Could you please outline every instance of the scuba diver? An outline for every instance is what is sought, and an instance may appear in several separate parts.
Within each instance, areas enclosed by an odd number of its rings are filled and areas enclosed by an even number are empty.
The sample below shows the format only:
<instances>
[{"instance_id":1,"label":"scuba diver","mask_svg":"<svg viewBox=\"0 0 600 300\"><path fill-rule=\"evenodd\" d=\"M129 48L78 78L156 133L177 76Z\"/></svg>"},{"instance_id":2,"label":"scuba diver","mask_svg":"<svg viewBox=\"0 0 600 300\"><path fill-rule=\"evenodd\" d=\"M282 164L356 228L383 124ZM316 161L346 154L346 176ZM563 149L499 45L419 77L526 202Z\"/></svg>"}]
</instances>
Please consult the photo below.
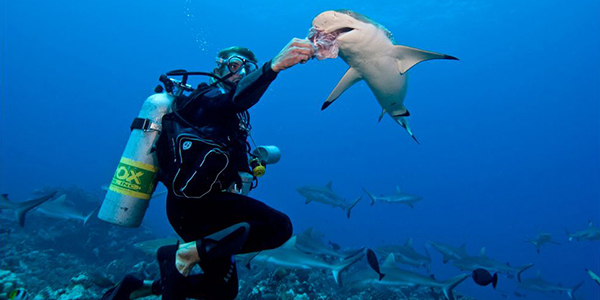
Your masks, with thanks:
<instances>
[{"instance_id":1,"label":"scuba diver","mask_svg":"<svg viewBox=\"0 0 600 300\"><path fill-rule=\"evenodd\" d=\"M271 60L259 67L254 53L248 49L240 47L231 47L219 51L215 68L208 84L200 84L190 95L175 98L172 105L173 112L162 117L162 130L155 147L160 167L159 180L168 188L167 205L167 214L170 224L185 243L160 247L157 254L161 277L156 281L143 280L131 274L126 276L120 283L106 292L102 298L108 300L133 299L150 295L162 295L162 300L179 300L187 298L204 299L234 299L238 293L238 282L235 255L277 248L286 242L292 235L292 225L288 216L259 201L241 194L241 183L240 173L251 173L248 157L250 147L247 140L251 126L248 109L257 103L279 72L299 64L304 64L314 56L315 50L313 44L305 39L294 38ZM190 274L191 269L198 264L202 268L202 274Z\"/></svg>"}]
</instances>

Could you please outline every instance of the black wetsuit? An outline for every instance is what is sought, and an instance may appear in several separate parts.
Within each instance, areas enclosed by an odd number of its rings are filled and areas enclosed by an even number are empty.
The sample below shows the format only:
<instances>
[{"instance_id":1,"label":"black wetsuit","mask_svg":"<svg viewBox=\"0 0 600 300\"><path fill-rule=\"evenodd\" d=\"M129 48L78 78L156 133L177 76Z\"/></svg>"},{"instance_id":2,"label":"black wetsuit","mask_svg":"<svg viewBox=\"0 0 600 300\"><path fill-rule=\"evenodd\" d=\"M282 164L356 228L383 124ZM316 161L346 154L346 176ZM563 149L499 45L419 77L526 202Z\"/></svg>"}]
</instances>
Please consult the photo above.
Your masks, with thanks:
<instances>
[{"instance_id":1,"label":"black wetsuit","mask_svg":"<svg viewBox=\"0 0 600 300\"><path fill-rule=\"evenodd\" d=\"M168 185L169 192L167 202L167 213L170 223L179 236L186 242L196 241L239 222L249 223L249 233L240 253L254 252L279 247L292 236L292 225L289 217L257 200L243 195L218 191L214 191L200 199L193 199L177 197ZM247 132L240 125L240 120L250 107L257 103L277 74L270 67L270 61L261 67L243 78L232 91L225 92L214 86L191 104L182 115L205 133L204 137L227 145L231 158L231 167L236 171L249 171L246 143ZM232 254L226 257L200 261L203 274L191 275L184 278L183 288L185 297L200 299L234 299L238 292L237 272L234 258ZM166 298L172 299L180 297L167 296ZM157 282L152 289L161 284Z\"/></svg>"}]
</instances>

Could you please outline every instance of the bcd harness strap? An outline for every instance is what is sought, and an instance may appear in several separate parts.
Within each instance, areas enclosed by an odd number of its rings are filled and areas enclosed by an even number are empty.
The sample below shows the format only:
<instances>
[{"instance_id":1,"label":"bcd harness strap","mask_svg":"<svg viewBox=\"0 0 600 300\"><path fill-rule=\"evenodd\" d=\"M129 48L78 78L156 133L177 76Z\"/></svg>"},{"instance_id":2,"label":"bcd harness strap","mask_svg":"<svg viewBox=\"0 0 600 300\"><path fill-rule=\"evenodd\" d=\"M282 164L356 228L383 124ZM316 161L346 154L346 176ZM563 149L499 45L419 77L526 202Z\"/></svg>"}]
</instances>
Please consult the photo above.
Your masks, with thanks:
<instances>
[{"instance_id":1,"label":"bcd harness strap","mask_svg":"<svg viewBox=\"0 0 600 300\"><path fill-rule=\"evenodd\" d=\"M130 127L131 130L135 129L139 129L145 131L143 132L152 131L156 131L160 133L162 130L162 125L149 119L143 118L139 118L139 117L134 119Z\"/></svg>"}]
</instances>

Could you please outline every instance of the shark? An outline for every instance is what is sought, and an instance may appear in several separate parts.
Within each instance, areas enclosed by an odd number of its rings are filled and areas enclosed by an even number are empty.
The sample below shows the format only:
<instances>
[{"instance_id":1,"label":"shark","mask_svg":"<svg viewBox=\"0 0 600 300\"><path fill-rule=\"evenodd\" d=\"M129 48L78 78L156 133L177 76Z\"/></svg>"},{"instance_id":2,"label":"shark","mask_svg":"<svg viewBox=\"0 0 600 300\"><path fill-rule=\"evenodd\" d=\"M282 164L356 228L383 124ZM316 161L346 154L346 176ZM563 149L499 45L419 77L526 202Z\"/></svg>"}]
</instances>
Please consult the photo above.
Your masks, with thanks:
<instances>
[{"instance_id":1,"label":"shark","mask_svg":"<svg viewBox=\"0 0 600 300\"><path fill-rule=\"evenodd\" d=\"M327 245L322 242L322 240L314 235L312 227L304 231L303 233L296 235L296 241L295 245L297 249L306 253L311 254L330 257L334 258L338 260L345 260L360 254L364 252L364 247L353 251L347 252L340 252L336 251Z\"/></svg>"},{"instance_id":2,"label":"shark","mask_svg":"<svg viewBox=\"0 0 600 300\"><path fill-rule=\"evenodd\" d=\"M28 212L49 200L54 197L57 192L53 191L43 196L33 199L21 202L13 202L8 199L8 194L2 194L0 198L0 211L5 209L14 210L16 218L20 227L24 227L25 223L25 217Z\"/></svg>"},{"instance_id":3,"label":"shark","mask_svg":"<svg viewBox=\"0 0 600 300\"><path fill-rule=\"evenodd\" d=\"M470 276L469 274L462 274L446 281L438 281L431 276L427 276L399 268L394 264L396 263L394 254L390 253L386 258L384 262L381 266L381 270L385 275L381 280L377 277L373 277L370 270L368 274L363 274L359 273L352 276L357 279L353 281L351 285L360 287L373 286L402 287L415 287L419 286L433 288L442 290L447 300L454 300L453 291L454 288Z\"/></svg>"},{"instance_id":4,"label":"shark","mask_svg":"<svg viewBox=\"0 0 600 300\"><path fill-rule=\"evenodd\" d=\"M564 287L559 284L555 284L544 280L541 276L540 272L538 271L535 277L530 278L522 279L520 275L521 275L522 271L518 275L518 286L523 289L545 293L557 293L566 292L570 299L574 299L574 292L581 287L584 282L582 282L572 287Z\"/></svg>"},{"instance_id":5,"label":"shark","mask_svg":"<svg viewBox=\"0 0 600 300\"><path fill-rule=\"evenodd\" d=\"M152 255L156 255L158 249L163 246L176 244L178 241L182 243L184 243L179 239L174 237L172 238L163 238L148 240L136 243L133 246L137 249L145 253Z\"/></svg>"},{"instance_id":6,"label":"shark","mask_svg":"<svg viewBox=\"0 0 600 300\"><path fill-rule=\"evenodd\" d=\"M492 273L504 273L510 276L514 274L518 274L532 267L535 264L530 264L522 266L514 266L514 267L507 263L501 263L493 259L489 258L486 254L486 249L484 246L481 250L480 255L476 256L468 256L463 258L459 260L454 260L453 263L454 266L462 270L466 270L471 271L481 268L486 270Z\"/></svg>"},{"instance_id":7,"label":"shark","mask_svg":"<svg viewBox=\"0 0 600 300\"><path fill-rule=\"evenodd\" d=\"M397 185L396 187L396 194L388 195L376 196L368 191L363 186L363 190L367 193L371 200L370 205L374 205L376 202L393 203L403 204L407 205L412 208L414 208L415 203L423 200L423 197L418 196L404 193L401 190Z\"/></svg>"},{"instance_id":8,"label":"shark","mask_svg":"<svg viewBox=\"0 0 600 300\"><path fill-rule=\"evenodd\" d=\"M330 10L317 15L312 21L312 27L309 32L308 39L312 41L318 49L316 57L334 58L339 54L340 58L349 65L349 68L322 105L322 110L326 109L345 91L356 83L364 80L373 93L382 109L379 122L386 113L395 121L405 129L415 142L419 143L409 125L407 118L410 114L404 104L404 100L407 90L407 71L420 62L433 59L459 60L452 56L413 48L396 44L391 32L383 26L361 14L348 10ZM319 56L323 53L332 53L332 47L338 48L338 52L331 55Z\"/></svg>"},{"instance_id":9,"label":"shark","mask_svg":"<svg viewBox=\"0 0 600 300\"><path fill-rule=\"evenodd\" d=\"M534 239L527 241L532 244L536 247L537 253L540 253L541 247L546 244L552 244L559 245L561 244L553 240L551 234L547 233L539 233Z\"/></svg>"},{"instance_id":10,"label":"shark","mask_svg":"<svg viewBox=\"0 0 600 300\"><path fill-rule=\"evenodd\" d=\"M69 220L77 220L82 221L84 226L86 225L89 220L93 215L97 209L95 209L88 214L84 214L75 208L71 205L67 203L67 197L65 193L52 201L48 201L38 207L37 210L39 212L50 217L55 218Z\"/></svg>"},{"instance_id":11,"label":"shark","mask_svg":"<svg viewBox=\"0 0 600 300\"><path fill-rule=\"evenodd\" d=\"M301 269L323 269L331 271L335 281L337 284L341 285L340 274L343 271L353 264L362 259L364 252L360 255L356 255L343 261L333 263L327 262L319 258L301 251L297 249L296 245L297 237L293 236L288 241L278 248L259 252L250 258L246 265L249 266L249 261L256 261L270 263L284 268Z\"/></svg>"},{"instance_id":12,"label":"shark","mask_svg":"<svg viewBox=\"0 0 600 300\"><path fill-rule=\"evenodd\" d=\"M422 267L426 268L428 273L430 271L431 257L427 249L425 249L426 255L421 254L416 251L412 246L413 242L412 238L408 238L404 245L401 246L395 245L382 246L377 248L378 252L386 254L393 253L395 258L397 262L417 267Z\"/></svg>"},{"instance_id":13,"label":"shark","mask_svg":"<svg viewBox=\"0 0 600 300\"><path fill-rule=\"evenodd\" d=\"M339 207L346 212L347 218L350 218L351 211L354 206L362 199L362 196L359 197L352 202L348 203L340 196L335 193L332 188L332 181L329 181L325 187L315 186L305 186L297 187L296 191L306 198L305 203L307 204L313 201L318 202L325 204L331 205L334 207Z\"/></svg>"},{"instance_id":14,"label":"shark","mask_svg":"<svg viewBox=\"0 0 600 300\"><path fill-rule=\"evenodd\" d=\"M589 241L600 240L600 229L596 227L594 227L592 222L590 220L588 223L588 227L585 229L572 233L566 232L569 241L575 240L580 241Z\"/></svg>"},{"instance_id":15,"label":"shark","mask_svg":"<svg viewBox=\"0 0 600 300\"><path fill-rule=\"evenodd\" d=\"M467 245L463 244L459 247L454 247L448 244L432 241L428 241L428 244L434 248L437 251L443 255L443 262L445 265L448 261L455 260L460 260L469 256L466 251L466 246Z\"/></svg>"}]
</instances>

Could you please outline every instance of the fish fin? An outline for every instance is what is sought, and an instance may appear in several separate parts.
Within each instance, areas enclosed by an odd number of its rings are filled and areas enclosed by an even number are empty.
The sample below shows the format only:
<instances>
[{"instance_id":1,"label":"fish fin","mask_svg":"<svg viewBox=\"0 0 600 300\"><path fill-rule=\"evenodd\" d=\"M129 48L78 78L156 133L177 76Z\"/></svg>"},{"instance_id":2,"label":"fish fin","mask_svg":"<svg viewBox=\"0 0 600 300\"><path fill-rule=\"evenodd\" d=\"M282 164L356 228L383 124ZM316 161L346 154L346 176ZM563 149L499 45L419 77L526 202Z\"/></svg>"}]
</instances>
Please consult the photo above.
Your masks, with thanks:
<instances>
[{"instance_id":1,"label":"fish fin","mask_svg":"<svg viewBox=\"0 0 600 300\"><path fill-rule=\"evenodd\" d=\"M402 194L402 192L400 188L398 187L400 186L396 186L396 190L397 194Z\"/></svg>"},{"instance_id":2,"label":"fish fin","mask_svg":"<svg viewBox=\"0 0 600 300\"><path fill-rule=\"evenodd\" d=\"M499 274L495 273L492 278L492 285L495 290L497 285L498 279L498 275Z\"/></svg>"},{"instance_id":3,"label":"fish fin","mask_svg":"<svg viewBox=\"0 0 600 300\"><path fill-rule=\"evenodd\" d=\"M293 236L280 247L284 249L286 248L289 249L295 249L296 241L296 236Z\"/></svg>"},{"instance_id":4,"label":"fish fin","mask_svg":"<svg viewBox=\"0 0 600 300\"><path fill-rule=\"evenodd\" d=\"M362 189L367 193L371 200L370 203L371 206L375 204L375 197L377 196L375 196L363 187Z\"/></svg>"},{"instance_id":5,"label":"fish fin","mask_svg":"<svg viewBox=\"0 0 600 300\"><path fill-rule=\"evenodd\" d=\"M378 122L382 122L381 121L384 116L386 112L386 110L387 109L383 108L381 113L378 119Z\"/></svg>"},{"instance_id":6,"label":"fish fin","mask_svg":"<svg viewBox=\"0 0 600 300\"><path fill-rule=\"evenodd\" d=\"M362 259L363 255L365 254L361 255L358 255L349 259L345 260L334 265L332 271L334 278L335 282L340 286L342 286L342 283L340 277L340 273L350 266L351 265Z\"/></svg>"},{"instance_id":7,"label":"fish fin","mask_svg":"<svg viewBox=\"0 0 600 300\"><path fill-rule=\"evenodd\" d=\"M413 241L412 237L409 237L406 241L404 246L412 247Z\"/></svg>"},{"instance_id":8,"label":"fish fin","mask_svg":"<svg viewBox=\"0 0 600 300\"><path fill-rule=\"evenodd\" d=\"M582 286L584 282L582 282L580 283L575 286L571 288L567 291L568 296L572 299L574 299L574 297L573 293Z\"/></svg>"},{"instance_id":9,"label":"fish fin","mask_svg":"<svg viewBox=\"0 0 600 300\"><path fill-rule=\"evenodd\" d=\"M383 267L387 268L392 267L395 265L395 257L393 253L390 253L386 258L382 266Z\"/></svg>"},{"instance_id":10,"label":"fish fin","mask_svg":"<svg viewBox=\"0 0 600 300\"><path fill-rule=\"evenodd\" d=\"M305 203L306 204L310 203L312 200L310 198L306 198Z\"/></svg>"},{"instance_id":11,"label":"fish fin","mask_svg":"<svg viewBox=\"0 0 600 300\"><path fill-rule=\"evenodd\" d=\"M414 203L410 202L407 202L407 204L410 208L414 208Z\"/></svg>"},{"instance_id":12,"label":"fish fin","mask_svg":"<svg viewBox=\"0 0 600 300\"><path fill-rule=\"evenodd\" d=\"M445 264L449 262L451 258L449 256L445 255L443 255L443 263Z\"/></svg>"},{"instance_id":13,"label":"fish fin","mask_svg":"<svg viewBox=\"0 0 600 300\"><path fill-rule=\"evenodd\" d=\"M332 190L332 181L330 180L326 185L327 188L331 190Z\"/></svg>"},{"instance_id":14,"label":"fish fin","mask_svg":"<svg viewBox=\"0 0 600 300\"><path fill-rule=\"evenodd\" d=\"M358 198L349 204L346 211L347 217L349 220L350 216L351 210L362 198L362 196L359 196Z\"/></svg>"},{"instance_id":15,"label":"fish fin","mask_svg":"<svg viewBox=\"0 0 600 300\"><path fill-rule=\"evenodd\" d=\"M20 227L24 227L26 213L42 204L47 201L53 197L54 197L57 192L55 191L44 196L31 200L19 203L18 202L18 207L15 211L19 224Z\"/></svg>"},{"instance_id":16,"label":"fish fin","mask_svg":"<svg viewBox=\"0 0 600 300\"><path fill-rule=\"evenodd\" d=\"M444 282L442 288L444 295L445 295L447 300L455 300L455 299L452 292L455 287L469 277L469 274L463 274L455 277L449 280Z\"/></svg>"},{"instance_id":17,"label":"fish fin","mask_svg":"<svg viewBox=\"0 0 600 300\"><path fill-rule=\"evenodd\" d=\"M404 74L411 68L415 65L423 61L434 59L442 59L459 60L455 57L443 54L432 52L410 47L398 45L395 45L393 50L395 58L397 59L398 69L401 74Z\"/></svg>"},{"instance_id":18,"label":"fish fin","mask_svg":"<svg viewBox=\"0 0 600 300\"><path fill-rule=\"evenodd\" d=\"M482 257L486 256L486 247L482 247L480 251L480 252L479 256L483 256Z\"/></svg>"},{"instance_id":19,"label":"fish fin","mask_svg":"<svg viewBox=\"0 0 600 300\"><path fill-rule=\"evenodd\" d=\"M61 195L51 202L56 203L65 203L67 198L67 195L65 194L63 194Z\"/></svg>"},{"instance_id":20,"label":"fish fin","mask_svg":"<svg viewBox=\"0 0 600 300\"><path fill-rule=\"evenodd\" d=\"M590 221L588 221L588 227L593 227L593 223L590 219Z\"/></svg>"},{"instance_id":21,"label":"fish fin","mask_svg":"<svg viewBox=\"0 0 600 300\"><path fill-rule=\"evenodd\" d=\"M420 145L420 143L414 135L411 128L408 123L408 120L404 117L393 117L393 118L398 124L402 126L413 139L416 143Z\"/></svg>"},{"instance_id":22,"label":"fish fin","mask_svg":"<svg viewBox=\"0 0 600 300\"><path fill-rule=\"evenodd\" d=\"M89 220L100 208L100 206L98 207L92 211L84 218L83 224L84 228L85 226Z\"/></svg>"},{"instance_id":23,"label":"fish fin","mask_svg":"<svg viewBox=\"0 0 600 300\"><path fill-rule=\"evenodd\" d=\"M333 90L323 104L321 110L325 109L335 101L343 92L362 79L362 77L359 72L354 69L350 67L345 74L337 84Z\"/></svg>"},{"instance_id":24,"label":"fish fin","mask_svg":"<svg viewBox=\"0 0 600 300\"><path fill-rule=\"evenodd\" d=\"M522 281L521 276L522 273L526 270L532 267L535 264L530 264L528 265L527 265L522 268L517 272L517 276L518 282L521 282ZM539 275L539 270L538 273L537 275Z\"/></svg>"}]
</instances>

